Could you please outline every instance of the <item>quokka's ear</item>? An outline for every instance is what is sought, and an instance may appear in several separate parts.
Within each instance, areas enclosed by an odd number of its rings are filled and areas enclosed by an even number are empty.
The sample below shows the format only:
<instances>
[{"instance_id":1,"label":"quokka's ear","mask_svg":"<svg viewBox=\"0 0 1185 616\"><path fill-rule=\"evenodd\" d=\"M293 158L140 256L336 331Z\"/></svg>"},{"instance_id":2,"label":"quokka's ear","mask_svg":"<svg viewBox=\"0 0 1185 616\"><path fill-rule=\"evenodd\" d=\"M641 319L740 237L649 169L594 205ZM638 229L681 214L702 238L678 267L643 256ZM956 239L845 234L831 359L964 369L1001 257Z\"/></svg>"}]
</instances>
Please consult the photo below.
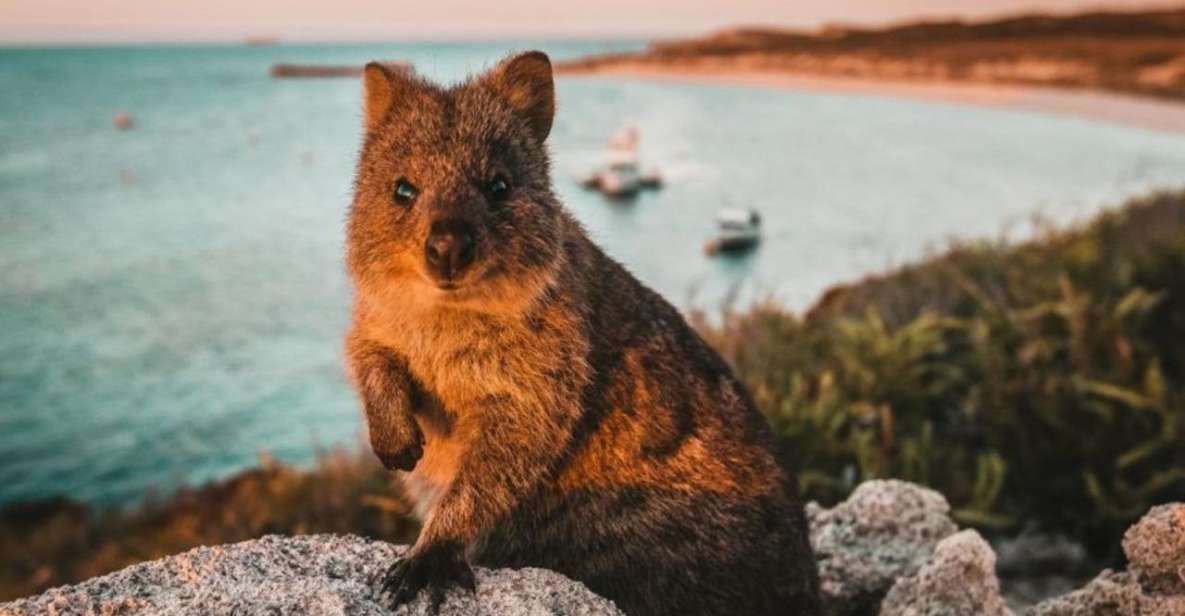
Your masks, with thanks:
<instances>
[{"instance_id":1,"label":"quokka's ear","mask_svg":"<svg viewBox=\"0 0 1185 616\"><path fill-rule=\"evenodd\" d=\"M375 130L382 122L390 110L400 99L411 96L418 87L410 67L374 62L370 62L365 66L363 78L364 85L363 104L365 129L369 132Z\"/></svg>"},{"instance_id":2,"label":"quokka's ear","mask_svg":"<svg viewBox=\"0 0 1185 616\"><path fill-rule=\"evenodd\" d=\"M496 91L508 101L514 109L526 119L532 131L540 142L544 141L550 132L555 112L555 101L554 86L551 63L547 55L540 51L529 51L512 57L500 63L490 74L489 81Z\"/></svg>"}]
</instances>

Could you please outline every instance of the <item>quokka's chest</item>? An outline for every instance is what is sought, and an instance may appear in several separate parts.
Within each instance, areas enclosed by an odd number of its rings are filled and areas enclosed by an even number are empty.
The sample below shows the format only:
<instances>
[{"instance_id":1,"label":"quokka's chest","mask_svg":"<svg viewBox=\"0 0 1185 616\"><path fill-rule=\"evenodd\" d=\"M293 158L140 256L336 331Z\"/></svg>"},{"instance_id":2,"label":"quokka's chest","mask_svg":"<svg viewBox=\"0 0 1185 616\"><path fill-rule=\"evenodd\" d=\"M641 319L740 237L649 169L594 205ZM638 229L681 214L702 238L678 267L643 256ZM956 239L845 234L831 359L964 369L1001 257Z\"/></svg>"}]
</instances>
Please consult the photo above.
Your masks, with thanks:
<instances>
[{"instance_id":1,"label":"quokka's chest","mask_svg":"<svg viewBox=\"0 0 1185 616\"><path fill-rule=\"evenodd\" d=\"M492 396L501 395L544 385L550 375L558 374L577 351L574 345L551 332L543 331L530 331L525 328L484 323L467 323L463 321L449 326L410 328L389 341L392 347L407 359L410 371L426 388L454 406L468 404Z\"/></svg>"}]
</instances>

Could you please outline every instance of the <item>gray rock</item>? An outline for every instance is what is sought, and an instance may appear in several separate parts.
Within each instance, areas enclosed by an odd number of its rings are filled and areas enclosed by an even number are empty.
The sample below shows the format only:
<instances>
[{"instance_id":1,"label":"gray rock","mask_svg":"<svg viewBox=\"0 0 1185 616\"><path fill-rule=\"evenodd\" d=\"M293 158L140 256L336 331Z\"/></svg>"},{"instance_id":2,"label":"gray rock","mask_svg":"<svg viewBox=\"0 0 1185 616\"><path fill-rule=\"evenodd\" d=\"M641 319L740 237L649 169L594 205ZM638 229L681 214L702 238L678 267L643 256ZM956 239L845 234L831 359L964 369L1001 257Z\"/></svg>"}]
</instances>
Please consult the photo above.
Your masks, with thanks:
<instances>
[{"instance_id":1,"label":"gray rock","mask_svg":"<svg viewBox=\"0 0 1185 616\"><path fill-rule=\"evenodd\" d=\"M1029 531L1015 537L1002 539L992 545L997 556L997 571L1001 577L1017 577L1048 576L1052 574L1059 574L1071 576L1084 574L1089 566L1089 555L1084 545L1063 535Z\"/></svg>"},{"instance_id":2,"label":"gray rock","mask_svg":"<svg viewBox=\"0 0 1185 616\"><path fill-rule=\"evenodd\" d=\"M938 543L929 559L916 574L897 580L881 603L880 616L1006 616L1010 614L1000 593L1000 585L995 571L996 557L990 545L975 530L965 530L944 539Z\"/></svg>"},{"instance_id":3,"label":"gray rock","mask_svg":"<svg viewBox=\"0 0 1185 616\"><path fill-rule=\"evenodd\" d=\"M198 548L182 554L140 564L72 586L56 588L34 597L0 605L0 615L65 614L109 615L136 614L251 614L366 615L391 614L377 588L379 575L404 548L351 536L315 535L296 537L271 536L231 545ZM611 602L594 594L582 585L556 573L540 569L490 570L477 568L477 599L462 592L451 593L442 607L442 614L617 616L621 614ZM404 616L419 616L427 613L427 598L423 596L395 613Z\"/></svg>"},{"instance_id":4,"label":"gray rock","mask_svg":"<svg viewBox=\"0 0 1185 616\"><path fill-rule=\"evenodd\" d=\"M949 505L942 495L932 490L898 480L876 480L860 484L846 501L829 510L810 502L806 508L811 528L811 542L818 560L822 593L830 614L841 616L857 614L876 614L882 598L897 579L915 574L926 562L938 542L956 532L956 526L948 517Z\"/></svg>"},{"instance_id":5,"label":"gray rock","mask_svg":"<svg viewBox=\"0 0 1185 616\"><path fill-rule=\"evenodd\" d=\"M318 535L298 537L269 537L226 546L203 547L0 606L0 616L91 614L269 614L352 615L391 614L377 588L377 578L404 548L351 536ZM995 573L996 555L974 530L957 533L946 501L939 493L903 481L866 481L844 502L829 510L810 502L807 507L825 601L829 615L933 616L1008 615ZM1123 538L1131 572L1105 572L1080 590L1041 603L1027 613L1033 616L1185 616L1185 503L1155 507ZM441 613L459 615L587 616L620 615L614 604L560 574L540 569L477 569L477 597L460 592L449 594ZM427 598L423 596L394 614L420 616L427 613Z\"/></svg>"},{"instance_id":6,"label":"gray rock","mask_svg":"<svg viewBox=\"0 0 1185 616\"><path fill-rule=\"evenodd\" d=\"M1038 604L1028 613L1032 616L1185 616L1185 504L1156 506L1125 534L1123 545L1131 570L1124 572L1105 571L1082 589Z\"/></svg>"}]
</instances>

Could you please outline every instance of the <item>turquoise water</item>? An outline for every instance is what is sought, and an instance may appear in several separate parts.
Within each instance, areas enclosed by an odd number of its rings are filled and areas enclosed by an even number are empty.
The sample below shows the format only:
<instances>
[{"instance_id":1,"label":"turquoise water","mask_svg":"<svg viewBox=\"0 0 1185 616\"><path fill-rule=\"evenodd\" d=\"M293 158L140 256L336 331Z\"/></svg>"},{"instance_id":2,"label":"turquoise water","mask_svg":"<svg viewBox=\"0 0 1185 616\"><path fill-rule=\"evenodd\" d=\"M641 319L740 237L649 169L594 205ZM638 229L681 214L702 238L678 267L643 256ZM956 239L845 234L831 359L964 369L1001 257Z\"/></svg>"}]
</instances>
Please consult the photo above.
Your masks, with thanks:
<instances>
[{"instance_id":1,"label":"turquoise water","mask_svg":"<svg viewBox=\"0 0 1185 616\"><path fill-rule=\"evenodd\" d=\"M0 503L59 494L102 505L129 502L146 492L223 476L254 463L260 450L287 461L309 462L317 449L359 443L361 420L342 373L339 341L347 320L348 288L342 267L342 228L359 134L359 89L356 80L271 80L266 73L272 62L354 63L373 58L409 58L427 75L449 81L494 63L510 45L471 45L139 48L0 50ZM1185 138L1064 118L990 109L821 94L601 79L563 79L559 83L560 110L552 140L558 190L606 249L679 306L716 306L736 289L741 302L768 295L802 308L827 285L916 257L954 237L1025 233L1034 212L1064 222L1151 187L1185 185ZM571 179L594 161L608 134L629 123L642 128L644 158L664 168L670 186L630 204L610 205L576 187ZM759 207L766 219L767 242L749 259L709 261L701 253L715 210L724 205ZM540 44L555 57L636 46L628 43ZM126 133L112 130L112 115L131 112L137 126Z\"/></svg>"}]
</instances>

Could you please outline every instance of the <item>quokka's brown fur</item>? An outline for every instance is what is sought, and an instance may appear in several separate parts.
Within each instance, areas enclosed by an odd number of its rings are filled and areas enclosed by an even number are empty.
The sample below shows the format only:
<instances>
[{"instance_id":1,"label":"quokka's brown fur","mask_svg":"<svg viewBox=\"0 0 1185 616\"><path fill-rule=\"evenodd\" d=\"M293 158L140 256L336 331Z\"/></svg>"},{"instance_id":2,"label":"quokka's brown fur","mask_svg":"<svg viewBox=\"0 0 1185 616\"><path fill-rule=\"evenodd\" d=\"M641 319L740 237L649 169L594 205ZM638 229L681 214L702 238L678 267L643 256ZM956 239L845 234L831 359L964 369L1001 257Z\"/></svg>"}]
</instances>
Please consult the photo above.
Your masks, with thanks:
<instances>
[{"instance_id":1,"label":"quokka's brown fur","mask_svg":"<svg viewBox=\"0 0 1185 616\"><path fill-rule=\"evenodd\" d=\"M594 245L552 192L545 141L555 112L551 63L538 51L506 60L487 74L450 88L437 87L404 70L371 63L365 73L365 133L348 227L348 264L356 289L353 322L346 344L349 369L366 413L373 450L389 468L407 471L402 478L425 525L413 549L389 569L384 585L398 605L426 588L438 603L446 586L474 587L470 566L548 568L575 578L632 615L818 614L817 579L803 514L789 479L771 455L768 429L731 371L672 307Z\"/></svg>"}]
</instances>

